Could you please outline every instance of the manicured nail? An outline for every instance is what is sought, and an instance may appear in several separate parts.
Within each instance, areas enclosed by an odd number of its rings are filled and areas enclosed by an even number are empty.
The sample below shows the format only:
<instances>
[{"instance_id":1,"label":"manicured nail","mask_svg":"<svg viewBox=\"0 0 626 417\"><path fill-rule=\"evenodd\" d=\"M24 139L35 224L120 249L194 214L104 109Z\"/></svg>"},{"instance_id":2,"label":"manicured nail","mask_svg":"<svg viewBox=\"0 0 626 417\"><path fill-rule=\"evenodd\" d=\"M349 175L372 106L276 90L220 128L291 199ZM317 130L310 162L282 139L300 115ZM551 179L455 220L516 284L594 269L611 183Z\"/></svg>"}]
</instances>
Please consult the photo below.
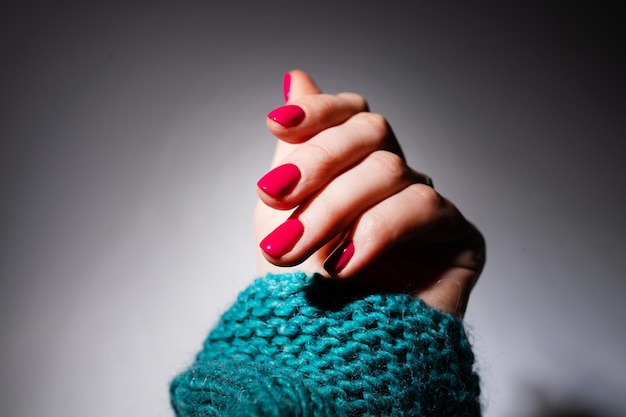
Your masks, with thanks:
<instances>
[{"instance_id":1,"label":"manicured nail","mask_svg":"<svg viewBox=\"0 0 626 417\"><path fill-rule=\"evenodd\" d=\"M274 110L269 113L268 117L281 125L286 128L292 127L297 125L305 118L305 114L302 108L298 106L294 105L285 105Z\"/></svg>"},{"instance_id":2,"label":"manicured nail","mask_svg":"<svg viewBox=\"0 0 626 417\"><path fill-rule=\"evenodd\" d=\"M264 252L273 258L279 258L293 248L304 232L304 225L297 219L289 219L278 227L260 242L260 247Z\"/></svg>"},{"instance_id":3,"label":"manicured nail","mask_svg":"<svg viewBox=\"0 0 626 417\"><path fill-rule=\"evenodd\" d=\"M324 268L329 274L334 275L338 273L343 270L353 255L354 253L354 244L351 242L346 242L339 246L327 259L324 264Z\"/></svg>"},{"instance_id":4,"label":"manicured nail","mask_svg":"<svg viewBox=\"0 0 626 417\"><path fill-rule=\"evenodd\" d=\"M299 180L301 176L301 172L297 166L293 164L285 164L275 168L267 173L258 181L257 186L267 194L275 198L279 198L284 196L292 190Z\"/></svg>"},{"instance_id":5,"label":"manicured nail","mask_svg":"<svg viewBox=\"0 0 626 417\"><path fill-rule=\"evenodd\" d=\"M284 101L287 102L289 98L290 85L291 81L291 76L289 72L288 72L284 74L283 81L283 93Z\"/></svg>"}]
</instances>

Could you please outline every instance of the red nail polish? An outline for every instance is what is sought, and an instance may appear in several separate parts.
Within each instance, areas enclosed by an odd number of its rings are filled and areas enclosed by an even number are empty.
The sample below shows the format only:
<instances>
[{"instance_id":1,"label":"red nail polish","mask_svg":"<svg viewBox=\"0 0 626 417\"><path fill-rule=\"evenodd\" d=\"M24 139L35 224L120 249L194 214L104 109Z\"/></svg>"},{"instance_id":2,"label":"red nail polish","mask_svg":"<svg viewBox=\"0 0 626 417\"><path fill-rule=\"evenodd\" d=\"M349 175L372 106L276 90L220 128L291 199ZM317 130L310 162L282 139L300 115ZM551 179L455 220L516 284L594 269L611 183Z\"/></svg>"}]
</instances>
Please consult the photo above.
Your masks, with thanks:
<instances>
[{"instance_id":1,"label":"red nail polish","mask_svg":"<svg viewBox=\"0 0 626 417\"><path fill-rule=\"evenodd\" d=\"M279 258L293 248L304 232L304 225L297 219L289 219L278 227L260 242L260 247L264 252L273 258Z\"/></svg>"},{"instance_id":2,"label":"red nail polish","mask_svg":"<svg viewBox=\"0 0 626 417\"><path fill-rule=\"evenodd\" d=\"M285 164L275 168L262 177L257 184L258 187L267 194L275 198L279 198L284 196L292 190L299 180L301 176L301 172L297 166L293 164Z\"/></svg>"},{"instance_id":3,"label":"red nail polish","mask_svg":"<svg viewBox=\"0 0 626 417\"><path fill-rule=\"evenodd\" d=\"M346 242L337 248L327 259L324 264L324 268L329 274L334 275L338 273L343 270L353 255L354 253L354 244L351 242Z\"/></svg>"},{"instance_id":4,"label":"red nail polish","mask_svg":"<svg viewBox=\"0 0 626 417\"><path fill-rule=\"evenodd\" d=\"M289 98L290 85L291 81L291 76L289 72L288 72L284 74L283 81L283 93L284 101L287 102Z\"/></svg>"},{"instance_id":5,"label":"red nail polish","mask_svg":"<svg viewBox=\"0 0 626 417\"><path fill-rule=\"evenodd\" d=\"M289 128L297 125L304 119L305 115L303 109L298 106L294 105L285 105L274 110L269 113L268 116L271 119L275 121L284 127Z\"/></svg>"}]
</instances>

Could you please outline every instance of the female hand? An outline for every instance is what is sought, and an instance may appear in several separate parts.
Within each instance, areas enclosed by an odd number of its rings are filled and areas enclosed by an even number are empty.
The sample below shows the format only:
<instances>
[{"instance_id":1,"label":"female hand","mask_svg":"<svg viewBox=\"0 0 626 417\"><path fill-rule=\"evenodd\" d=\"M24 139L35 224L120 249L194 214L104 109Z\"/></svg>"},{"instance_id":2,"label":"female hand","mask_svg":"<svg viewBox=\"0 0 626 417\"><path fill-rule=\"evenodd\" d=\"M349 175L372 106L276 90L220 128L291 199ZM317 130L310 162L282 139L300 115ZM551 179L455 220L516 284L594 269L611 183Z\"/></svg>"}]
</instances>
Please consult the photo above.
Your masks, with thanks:
<instances>
[{"instance_id":1,"label":"female hand","mask_svg":"<svg viewBox=\"0 0 626 417\"><path fill-rule=\"evenodd\" d=\"M268 128L278 139L271 170L258 183L259 203L255 211L255 232L260 246L259 273L274 272L287 272L286 268L338 278L357 279L385 290L409 292L433 307L457 316L463 316L471 290L479 276L485 261L485 244L481 233L463 217L454 205L435 191L427 176L408 167L396 138L383 116L369 112L365 98L353 93L323 94L306 73L296 70L285 75L284 90L286 105L270 112L267 122Z\"/></svg>"}]
</instances>

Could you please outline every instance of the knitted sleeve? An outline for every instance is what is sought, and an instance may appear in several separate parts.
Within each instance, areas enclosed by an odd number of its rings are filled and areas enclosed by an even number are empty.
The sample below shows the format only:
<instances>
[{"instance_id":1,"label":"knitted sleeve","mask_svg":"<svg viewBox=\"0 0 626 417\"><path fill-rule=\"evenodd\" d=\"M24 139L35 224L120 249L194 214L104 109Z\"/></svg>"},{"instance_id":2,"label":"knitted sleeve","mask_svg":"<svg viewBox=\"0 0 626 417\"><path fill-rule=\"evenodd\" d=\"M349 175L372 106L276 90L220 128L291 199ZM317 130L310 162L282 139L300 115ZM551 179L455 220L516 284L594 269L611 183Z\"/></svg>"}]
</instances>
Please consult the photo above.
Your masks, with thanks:
<instances>
[{"instance_id":1,"label":"knitted sleeve","mask_svg":"<svg viewBox=\"0 0 626 417\"><path fill-rule=\"evenodd\" d=\"M427 306L422 302L404 294L382 294L334 280L300 274L269 275L256 280L243 292L210 333L191 367L172 381L170 389L172 405L178 417L221 416L250 416L267 417L290 416L324 417L339 416L395 416L480 416L479 379L474 370L474 357L461 321Z\"/></svg>"}]
</instances>

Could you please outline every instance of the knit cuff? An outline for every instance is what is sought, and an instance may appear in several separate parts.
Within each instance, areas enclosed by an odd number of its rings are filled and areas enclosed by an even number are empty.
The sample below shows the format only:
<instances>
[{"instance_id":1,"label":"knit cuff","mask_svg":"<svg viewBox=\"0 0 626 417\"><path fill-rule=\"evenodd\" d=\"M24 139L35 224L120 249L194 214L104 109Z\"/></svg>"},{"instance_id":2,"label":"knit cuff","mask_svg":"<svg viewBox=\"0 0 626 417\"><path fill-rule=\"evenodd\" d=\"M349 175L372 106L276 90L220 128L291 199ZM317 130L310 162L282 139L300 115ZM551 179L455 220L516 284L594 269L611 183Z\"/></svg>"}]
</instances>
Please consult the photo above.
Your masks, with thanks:
<instances>
[{"instance_id":1,"label":"knit cuff","mask_svg":"<svg viewBox=\"0 0 626 417\"><path fill-rule=\"evenodd\" d=\"M473 369L474 357L461 321L430 307L408 295L379 293L351 283L300 274L271 274L256 280L243 292L210 333L191 368L175 378L171 385L171 402L178 417L205 416L309 416L313 417L356 416L480 416L479 379Z\"/></svg>"}]
</instances>

